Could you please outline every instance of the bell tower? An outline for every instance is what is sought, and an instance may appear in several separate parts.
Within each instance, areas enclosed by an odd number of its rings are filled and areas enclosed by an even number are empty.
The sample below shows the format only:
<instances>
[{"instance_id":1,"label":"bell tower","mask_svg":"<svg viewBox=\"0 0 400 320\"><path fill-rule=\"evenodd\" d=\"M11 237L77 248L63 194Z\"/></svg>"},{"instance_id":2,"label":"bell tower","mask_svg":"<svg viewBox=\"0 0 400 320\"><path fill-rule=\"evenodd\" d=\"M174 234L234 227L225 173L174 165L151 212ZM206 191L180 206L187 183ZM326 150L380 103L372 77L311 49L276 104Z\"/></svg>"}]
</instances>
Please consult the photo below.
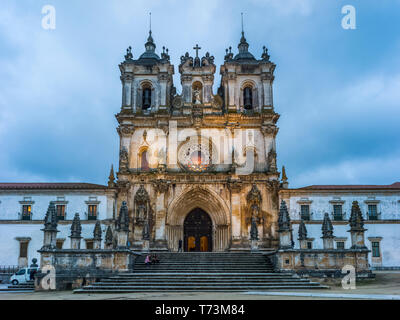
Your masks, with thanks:
<instances>
[{"instance_id":1,"label":"bell tower","mask_svg":"<svg viewBox=\"0 0 400 320\"><path fill-rule=\"evenodd\" d=\"M199 53L200 48L198 44L193 48L196 52L195 58L191 57L188 52L183 56L181 58L181 63L179 66L179 71L181 75L183 114L190 114L192 107L201 107L205 113L210 112L213 104L214 96L212 90L216 68L214 61L214 56L211 56L208 51L200 60Z\"/></svg>"},{"instance_id":2,"label":"bell tower","mask_svg":"<svg viewBox=\"0 0 400 320\"><path fill-rule=\"evenodd\" d=\"M229 113L264 113L273 112L273 101L272 86L274 78L274 72L276 65L270 61L267 48L264 45L262 55L259 61L248 51L249 47L243 31L238 47L239 52L234 56L232 52L232 48L226 49L225 61L220 70L221 78L221 86L220 90L224 92L225 107Z\"/></svg>"},{"instance_id":3,"label":"bell tower","mask_svg":"<svg viewBox=\"0 0 400 320\"><path fill-rule=\"evenodd\" d=\"M151 29L145 45L145 52L139 56L137 60L133 60L132 48L129 47L125 56L125 61L119 65L123 90L121 111L136 114L145 114L163 113L167 112L167 107L170 103L171 97L174 91L173 82L174 67L170 62L170 57L167 50L164 46L160 57L155 51L156 45L154 42Z\"/></svg>"}]
</instances>

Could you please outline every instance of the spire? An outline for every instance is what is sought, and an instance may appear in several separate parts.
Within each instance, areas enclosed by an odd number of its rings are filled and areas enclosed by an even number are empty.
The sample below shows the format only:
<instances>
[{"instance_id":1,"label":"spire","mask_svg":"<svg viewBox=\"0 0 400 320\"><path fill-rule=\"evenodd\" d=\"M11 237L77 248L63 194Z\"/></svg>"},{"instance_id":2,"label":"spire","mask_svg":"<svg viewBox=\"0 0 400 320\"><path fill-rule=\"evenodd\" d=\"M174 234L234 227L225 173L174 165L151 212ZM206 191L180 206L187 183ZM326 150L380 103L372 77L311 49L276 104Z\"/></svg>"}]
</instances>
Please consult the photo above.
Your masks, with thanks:
<instances>
[{"instance_id":1,"label":"spire","mask_svg":"<svg viewBox=\"0 0 400 320\"><path fill-rule=\"evenodd\" d=\"M240 59L249 60L255 60L254 56L249 52L248 53L249 44L248 44L244 35L243 18L243 13L241 13L242 29L240 42L238 46L239 52L235 57L234 60L242 60Z\"/></svg>"},{"instance_id":2,"label":"spire","mask_svg":"<svg viewBox=\"0 0 400 320\"><path fill-rule=\"evenodd\" d=\"M149 42L153 43L152 33L151 26L151 11L149 14L149 36L147 40Z\"/></svg>"},{"instance_id":3,"label":"spire","mask_svg":"<svg viewBox=\"0 0 400 320\"><path fill-rule=\"evenodd\" d=\"M298 234L299 236L298 240L306 240L307 238L307 230L304 222L302 218L299 226Z\"/></svg>"},{"instance_id":4,"label":"spire","mask_svg":"<svg viewBox=\"0 0 400 320\"><path fill-rule=\"evenodd\" d=\"M278 223L279 228L278 232L291 230L291 226L290 219L286 203L284 200L282 200L279 212Z\"/></svg>"},{"instance_id":5,"label":"spire","mask_svg":"<svg viewBox=\"0 0 400 320\"><path fill-rule=\"evenodd\" d=\"M71 234L70 238L81 238L81 233L82 229L80 220L79 213L76 213L73 220L71 227Z\"/></svg>"},{"instance_id":6,"label":"spire","mask_svg":"<svg viewBox=\"0 0 400 320\"><path fill-rule=\"evenodd\" d=\"M359 206L358 201L353 201L351 211L351 215L349 221L349 222L351 229L350 231L365 231L364 226L364 220Z\"/></svg>"},{"instance_id":7,"label":"spire","mask_svg":"<svg viewBox=\"0 0 400 320\"><path fill-rule=\"evenodd\" d=\"M151 24L151 12L150 15L150 22L149 35L145 44L146 51L140 56L139 60L146 59L153 59L160 60L160 58L155 52L156 46L153 39L152 35Z\"/></svg>"},{"instance_id":8,"label":"spire","mask_svg":"<svg viewBox=\"0 0 400 320\"><path fill-rule=\"evenodd\" d=\"M241 13L241 18L242 32L242 37L244 35L244 31L243 20L243 13Z\"/></svg>"},{"instance_id":9,"label":"spire","mask_svg":"<svg viewBox=\"0 0 400 320\"><path fill-rule=\"evenodd\" d=\"M102 233L100 221L96 221L96 222L93 234L94 236L94 240L96 240L101 241L102 237Z\"/></svg>"},{"instance_id":10,"label":"spire","mask_svg":"<svg viewBox=\"0 0 400 320\"><path fill-rule=\"evenodd\" d=\"M111 228L111 226L108 226L107 229L105 237L105 244L108 245L112 245L113 241L113 234Z\"/></svg>"},{"instance_id":11,"label":"spire","mask_svg":"<svg viewBox=\"0 0 400 320\"><path fill-rule=\"evenodd\" d=\"M117 224L118 230L127 231L129 231L129 218L128 209L127 205L125 201L123 201L122 204L118 218Z\"/></svg>"},{"instance_id":12,"label":"spire","mask_svg":"<svg viewBox=\"0 0 400 320\"><path fill-rule=\"evenodd\" d=\"M45 216L44 229L46 231L56 231L57 229L57 219L55 206L54 202L51 201L49 204L48 209Z\"/></svg>"},{"instance_id":13,"label":"spire","mask_svg":"<svg viewBox=\"0 0 400 320\"><path fill-rule=\"evenodd\" d=\"M115 178L114 174L113 165L111 165L110 174L109 173L108 187L110 188L115 187Z\"/></svg>"},{"instance_id":14,"label":"spire","mask_svg":"<svg viewBox=\"0 0 400 320\"><path fill-rule=\"evenodd\" d=\"M243 13L241 13L241 24L242 30L241 34L242 34L241 38L240 43L247 43L244 35L244 30L243 17Z\"/></svg>"},{"instance_id":15,"label":"spire","mask_svg":"<svg viewBox=\"0 0 400 320\"><path fill-rule=\"evenodd\" d=\"M287 182L288 179L286 173L285 166L282 166L282 182Z\"/></svg>"},{"instance_id":16,"label":"spire","mask_svg":"<svg viewBox=\"0 0 400 320\"><path fill-rule=\"evenodd\" d=\"M333 226L328 214L329 213L325 213L323 222L322 227L322 238L333 238Z\"/></svg>"}]
</instances>

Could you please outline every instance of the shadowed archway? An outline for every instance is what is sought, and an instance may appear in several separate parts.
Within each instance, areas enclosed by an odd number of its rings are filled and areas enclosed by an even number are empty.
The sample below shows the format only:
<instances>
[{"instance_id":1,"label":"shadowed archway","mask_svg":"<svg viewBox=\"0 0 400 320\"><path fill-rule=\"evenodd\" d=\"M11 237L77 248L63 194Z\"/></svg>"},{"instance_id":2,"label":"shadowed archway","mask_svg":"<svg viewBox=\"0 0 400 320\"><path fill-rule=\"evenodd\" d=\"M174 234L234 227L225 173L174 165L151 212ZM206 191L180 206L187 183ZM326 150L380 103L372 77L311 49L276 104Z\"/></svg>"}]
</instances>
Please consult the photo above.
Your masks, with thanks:
<instances>
[{"instance_id":1,"label":"shadowed archway","mask_svg":"<svg viewBox=\"0 0 400 320\"><path fill-rule=\"evenodd\" d=\"M208 241L212 241L208 244L212 251L224 251L229 247L231 238L230 233L230 211L228 206L218 193L209 188L205 188L196 186L185 190L172 201L168 209L166 225L166 236L168 247L171 251L177 251L179 240L184 240L184 222L189 213L196 209L201 208L208 216L211 221L212 226L211 236Z\"/></svg>"}]
</instances>

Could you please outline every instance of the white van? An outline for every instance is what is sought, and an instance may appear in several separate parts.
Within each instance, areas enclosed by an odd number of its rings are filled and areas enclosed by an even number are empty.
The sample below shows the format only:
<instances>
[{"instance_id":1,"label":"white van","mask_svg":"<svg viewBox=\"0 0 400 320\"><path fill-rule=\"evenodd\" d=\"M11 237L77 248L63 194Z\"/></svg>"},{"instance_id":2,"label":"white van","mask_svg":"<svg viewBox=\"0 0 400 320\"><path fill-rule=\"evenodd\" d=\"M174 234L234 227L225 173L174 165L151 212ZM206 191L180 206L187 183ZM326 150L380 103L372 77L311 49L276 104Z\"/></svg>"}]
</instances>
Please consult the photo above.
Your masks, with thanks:
<instances>
[{"instance_id":1,"label":"white van","mask_svg":"<svg viewBox=\"0 0 400 320\"><path fill-rule=\"evenodd\" d=\"M12 284L13 285L23 284L27 283L30 279L30 275L32 271L35 272L37 272L39 268L35 267L31 268L22 268L17 272L13 275L11 276L10 281Z\"/></svg>"}]
</instances>

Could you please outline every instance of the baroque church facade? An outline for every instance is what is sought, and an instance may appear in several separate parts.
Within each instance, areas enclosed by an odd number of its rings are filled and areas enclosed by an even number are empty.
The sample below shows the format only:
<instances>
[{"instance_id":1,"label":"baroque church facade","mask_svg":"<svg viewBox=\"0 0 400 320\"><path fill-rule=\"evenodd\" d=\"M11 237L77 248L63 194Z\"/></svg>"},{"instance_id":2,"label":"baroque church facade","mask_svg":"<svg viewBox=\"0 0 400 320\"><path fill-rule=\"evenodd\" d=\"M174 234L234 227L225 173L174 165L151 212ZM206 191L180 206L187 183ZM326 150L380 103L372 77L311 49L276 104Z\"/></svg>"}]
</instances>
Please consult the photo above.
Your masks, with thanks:
<instances>
[{"instance_id":1,"label":"baroque church facade","mask_svg":"<svg viewBox=\"0 0 400 320\"><path fill-rule=\"evenodd\" d=\"M194 58L187 53L181 57L179 70L183 94L177 95L172 79L174 68L164 47L160 58L155 52L156 47L150 31L145 52L135 60L129 47L124 61L120 66L123 91L121 111L116 116L119 124L118 131L120 138L120 163L116 187L118 196L117 206L120 207L123 201L127 202L132 222L129 239L134 249L141 249L145 246L155 249L177 250L181 239L185 251L220 251L250 248L250 233L252 225L260 248L272 248L277 246L277 234L278 192L280 187L279 174L277 169L275 140L278 129L276 124L280 116L274 110L272 96L275 64L271 62L265 48L260 59L256 59L248 50L249 46L243 32L238 47L239 52L235 55L227 48L224 64L220 67L221 83L217 92L213 92L216 67L213 56L207 52L203 57L199 56L199 46L195 45L196 54Z\"/></svg>"},{"instance_id":2,"label":"baroque church facade","mask_svg":"<svg viewBox=\"0 0 400 320\"><path fill-rule=\"evenodd\" d=\"M359 218L365 222L366 248L370 249L369 264L376 267L399 267L400 183L377 186L312 186L290 190L284 167L280 173L277 166L276 142L279 114L274 110L273 87L275 64L271 61L265 46L259 59L252 54L243 32L236 53L228 47L220 73L221 79L217 92L213 91L216 68L213 56L207 52L201 57L198 44L194 48L194 57L187 53L181 56L179 69L182 92L178 94L173 82L174 69L167 49L163 48L160 56L156 52L156 45L150 31L143 54L135 57L130 46L120 67L122 88L122 100L120 112L116 116L120 140L119 151L119 165L116 173L111 169L107 186L81 183L0 183L0 265L27 265L32 258L38 258L43 238L42 225L49 202L54 204L58 220L57 249L67 248L73 219L80 218L85 249L92 249L95 237L93 231L96 222L100 222L103 239L109 229L115 234L119 229L119 212L124 208L128 247L135 251L178 251L180 243L183 251L273 251L280 248L283 232L290 231L289 247L311 250L326 247L339 250L349 249L353 241L349 233L348 221L355 207ZM285 230L279 214L282 207L287 214Z\"/></svg>"}]
</instances>

